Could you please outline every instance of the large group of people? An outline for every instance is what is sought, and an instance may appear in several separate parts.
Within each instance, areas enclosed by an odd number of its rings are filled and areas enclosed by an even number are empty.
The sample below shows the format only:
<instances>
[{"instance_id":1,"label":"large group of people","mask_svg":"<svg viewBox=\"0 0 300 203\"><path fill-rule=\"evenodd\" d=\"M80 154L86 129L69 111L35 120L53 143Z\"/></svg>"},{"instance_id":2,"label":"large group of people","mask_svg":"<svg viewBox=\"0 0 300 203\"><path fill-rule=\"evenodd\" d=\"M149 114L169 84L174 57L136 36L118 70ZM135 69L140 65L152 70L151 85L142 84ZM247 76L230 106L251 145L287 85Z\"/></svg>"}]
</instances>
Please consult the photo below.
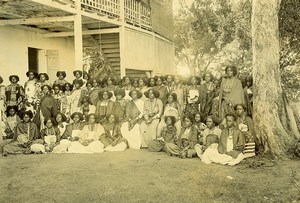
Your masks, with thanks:
<instances>
[{"instance_id":1,"label":"large group of people","mask_svg":"<svg viewBox=\"0 0 300 203\"><path fill-rule=\"evenodd\" d=\"M241 80L237 78L237 68L233 66L226 66L224 78L217 79L210 73L206 73L202 76L192 76L184 80L179 76L170 75L147 78L133 78L126 76L119 80L111 76L107 76L102 80L94 78L85 71L77 70L73 72L75 78L70 84L66 79L66 71L58 71L56 80L51 84L46 73L27 72L28 81L23 86L19 84L19 78L16 74L9 77L10 84L6 87L2 85L3 80L0 76L0 124L3 154L40 153L101 153L105 151L123 151L128 148L133 149L148 148L149 151L155 152L164 151L169 155L184 158L198 157L205 163L215 163L235 165L245 158L255 156L255 145L256 139L251 118L252 112L252 86L250 78L242 85Z\"/></svg>"}]
</instances>

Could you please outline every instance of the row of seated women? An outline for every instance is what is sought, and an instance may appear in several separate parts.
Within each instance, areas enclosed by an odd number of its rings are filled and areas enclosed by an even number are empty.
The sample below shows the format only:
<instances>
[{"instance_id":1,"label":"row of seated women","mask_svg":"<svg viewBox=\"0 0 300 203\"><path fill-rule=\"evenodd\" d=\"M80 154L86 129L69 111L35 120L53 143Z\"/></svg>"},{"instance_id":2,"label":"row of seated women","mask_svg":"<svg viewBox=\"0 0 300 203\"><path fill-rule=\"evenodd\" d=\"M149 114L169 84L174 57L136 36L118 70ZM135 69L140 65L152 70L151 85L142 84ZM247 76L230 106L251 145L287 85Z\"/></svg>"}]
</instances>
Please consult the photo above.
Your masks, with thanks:
<instances>
[{"instance_id":1,"label":"row of seated women","mask_svg":"<svg viewBox=\"0 0 300 203\"><path fill-rule=\"evenodd\" d=\"M178 156L182 158L197 156L207 163L213 162L233 165L237 163L245 157L254 155L255 139L251 118L246 115L246 107L242 104L235 105L236 114L227 114L223 122L219 125L218 119L214 116L207 116L205 120L200 112L193 114L180 115L177 102L177 97L176 93L168 94L167 101L165 107L159 97L159 92L154 89L147 90L144 95L147 99L144 103L142 99L143 94L138 90L134 89L129 92L130 100L125 100L125 91L121 89L114 90L115 101L108 100L112 97L109 91L102 91L99 93L100 101L100 105L97 105L94 113L83 114L79 112L75 112L71 116L72 121L68 124L65 122L67 118L62 113L58 113L53 117L46 117L43 122L44 126L39 133L38 126L30 120L34 117L30 110L22 114L22 122L17 124L13 140L3 148L4 154L17 153L45 152L62 153L99 153L105 151L123 151L128 147L132 149L138 149L142 147L148 147L150 151L165 151L170 155ZM15 117L15 111L11 108L8 113ZM42 90L47 92L49 87L45 85ZM88 96L85 101L90 105ZM109 102L111 107L107 106Z\"/></svg>"}]
</instances>

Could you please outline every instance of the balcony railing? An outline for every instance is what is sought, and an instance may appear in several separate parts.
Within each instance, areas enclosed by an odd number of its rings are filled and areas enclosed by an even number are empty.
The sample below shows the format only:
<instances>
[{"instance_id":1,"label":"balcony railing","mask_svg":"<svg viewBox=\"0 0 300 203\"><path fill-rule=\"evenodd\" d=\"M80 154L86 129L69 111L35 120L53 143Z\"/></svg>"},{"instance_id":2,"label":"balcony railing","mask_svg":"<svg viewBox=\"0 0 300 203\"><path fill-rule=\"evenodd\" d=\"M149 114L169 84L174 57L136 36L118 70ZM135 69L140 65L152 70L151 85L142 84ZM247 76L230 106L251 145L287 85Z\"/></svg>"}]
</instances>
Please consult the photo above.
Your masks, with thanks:
<instances>
[{"instance_id":1,"label":"balcony railing","mask_svg":"<svg viewBox=\"0 0 300 203\"><path fill-rule=\"evenodd\" d=\"M151 29L151 9L139 1L135 0L125 0L125 22L145 29ZM114 18L119 19L120 17L120 0L81 0L81 4L82 8L83 9L88 12L91 12L96 13L99 15L105 15L111 18Z\"/></svg>"}]
</instances>

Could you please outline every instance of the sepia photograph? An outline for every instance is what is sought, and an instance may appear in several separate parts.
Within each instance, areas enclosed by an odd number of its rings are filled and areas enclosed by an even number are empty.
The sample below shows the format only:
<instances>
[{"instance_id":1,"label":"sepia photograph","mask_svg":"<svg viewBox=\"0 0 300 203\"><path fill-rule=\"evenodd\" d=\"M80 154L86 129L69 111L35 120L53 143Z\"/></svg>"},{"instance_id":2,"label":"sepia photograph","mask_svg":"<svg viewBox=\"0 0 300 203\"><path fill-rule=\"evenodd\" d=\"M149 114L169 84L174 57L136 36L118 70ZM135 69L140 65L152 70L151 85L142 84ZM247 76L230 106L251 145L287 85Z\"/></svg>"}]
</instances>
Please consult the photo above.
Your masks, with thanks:
<instances>
[{"instance_id":1,"label":"sepia photograph","mask_svg":"<svg viewBox=\"0 0 300 203\"><path fill-rule=\"evenodd\" d=\"M271 203L300 203L300 0L0 0L0 203L211 203Z\"/></svg>"}]
</instances>

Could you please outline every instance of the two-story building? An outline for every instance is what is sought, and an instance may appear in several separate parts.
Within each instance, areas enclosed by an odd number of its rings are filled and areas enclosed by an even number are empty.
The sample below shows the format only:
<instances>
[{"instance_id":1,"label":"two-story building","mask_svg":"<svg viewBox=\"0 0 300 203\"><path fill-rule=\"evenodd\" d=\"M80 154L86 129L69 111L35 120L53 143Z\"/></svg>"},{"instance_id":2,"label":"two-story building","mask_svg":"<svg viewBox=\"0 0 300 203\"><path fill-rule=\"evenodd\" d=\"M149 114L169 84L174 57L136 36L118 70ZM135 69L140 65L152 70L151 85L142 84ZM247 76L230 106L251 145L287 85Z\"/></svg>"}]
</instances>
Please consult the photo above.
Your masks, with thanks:
<instances>
[{"instance_id":1,"label":"two-story building","mask_svg":"<svg viewBox=\"0 0 300 203\"><path fill-rule=\"evenodd\" d=\"M0 74L8 84L8 76L12 74L19 74L22 84L26 79L25 73L29 70L34 70L38 72L47 72L52 80L56 79L55 73L59 70L66 70L69 80L73 79L72 70L82 69L84 60L83 51L85 47L98 47L119 76L130 75L147 76L174 73L173 17L172 12L172 0L24 0L20 1L10 0L0 0Z\"/></svg>"}]
</instances>

